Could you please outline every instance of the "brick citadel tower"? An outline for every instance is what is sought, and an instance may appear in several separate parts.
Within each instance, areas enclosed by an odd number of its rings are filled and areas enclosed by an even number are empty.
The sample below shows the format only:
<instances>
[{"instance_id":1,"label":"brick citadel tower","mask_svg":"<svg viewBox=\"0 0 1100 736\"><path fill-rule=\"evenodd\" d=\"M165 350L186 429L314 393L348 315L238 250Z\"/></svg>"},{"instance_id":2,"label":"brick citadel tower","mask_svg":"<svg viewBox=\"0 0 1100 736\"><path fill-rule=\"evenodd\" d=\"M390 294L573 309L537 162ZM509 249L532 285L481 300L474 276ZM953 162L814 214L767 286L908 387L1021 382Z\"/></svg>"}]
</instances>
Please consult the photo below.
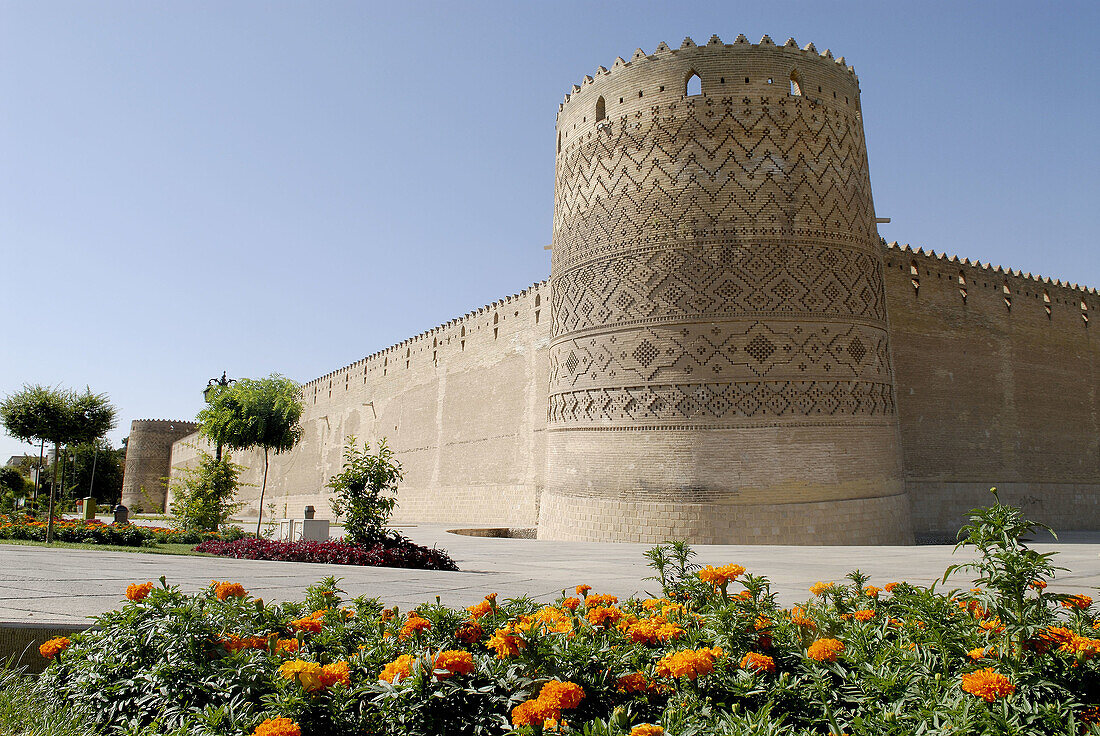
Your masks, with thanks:
<instances>
[{"instance_id":1,"label":"brick citadel tower","mask_svg":"<svg viewBox=\"0 0 1100 736\"><path fill-rule=\"evenodd\" d=\"M741 36L729 45L717 38L620 58L574 87L559 107L551 278L303 385L303 440L294 451L272 458L268 492L277 516L298 516L307 504L327 513L325 482L340 469L344 437L388 440L406 469L395 521L537 528L541 538L655 542L677 537L698 543L893 544L949 537L994 483L1004 498L1058 529L1100 529L1100 350L1088 315L1098 307L1096 290L880 242L872 200L857 77L843 59L790 40L779 47L766 36L754 45ZM194 461L198 438L189 435L171 448L172 473ZM246 483L261 472L262 461L242 454ZM241 498L257 512L256 487L245 487Z\"/></svg>"}]
</instances>

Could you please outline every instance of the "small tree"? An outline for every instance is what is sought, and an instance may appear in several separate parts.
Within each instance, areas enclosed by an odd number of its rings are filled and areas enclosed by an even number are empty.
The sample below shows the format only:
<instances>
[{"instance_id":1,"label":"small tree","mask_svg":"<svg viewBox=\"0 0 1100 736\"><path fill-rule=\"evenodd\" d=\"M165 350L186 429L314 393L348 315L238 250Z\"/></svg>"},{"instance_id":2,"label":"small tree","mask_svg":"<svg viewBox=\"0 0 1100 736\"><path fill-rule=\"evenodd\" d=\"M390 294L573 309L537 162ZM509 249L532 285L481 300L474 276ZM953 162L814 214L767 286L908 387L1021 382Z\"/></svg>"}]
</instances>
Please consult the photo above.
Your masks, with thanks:
<instances>
[{"instance_id":1,"label":"small tree","mask_svg":"<svg viewBox=\"0 0 1100 736\"><path fill-rule=\"evenodd\" d=\"M243 507L243 503L233 502L238 485L239 474L245 468L232 462L228 454L219 459L200 449L197 467L183 469L178 478L172 479L170 483L171 502L170 511L175 518L173 525L184 530L215 531L227 523L232 515Z\"/></svg>"},{"instance_id":2,"label":"small tree","mask_svg":"<svg viewBox=\"0 0 1100 736\"><path fill-rule=\"evenodd\" d=\"M396 494L398 485L403 476L400 463L394 459L394 454L383 437L375 454L371 454L369 444L364 443L363 450L358 448L355 436L348 436L345 443L343 471L334 476L326 486L335 490L336 497L329 500L334 514L338 517L346 515L345 530L346 536L351 543L367 545L374 543L384 535L390 515L397 504Z\"/></svg>"},{"instance_id":3,"label":"small tree","mask_svg":"<svg viewBox=\"0 0 1100 736\"><path fill-rule=\"evenodd\" d=\"M300 387L296 382L276 374L263 379L242 379L211 394L208 406L199 413L200 433L215 444L238 450L264 449L264 469L259 502L259 516L255 533L260 536L264 497L269 466L269 453L279 454L292 449L300 439L302 431L299 422L303 409L300 397Z\"/></svg>"},{"instance_id":4,"label":"small tree","mask_svg":"<svg viewBox=\"0 0 1100 736\"><path fill-rule=\"evenodd\" d=\"M13 510L16 500L25 496L30 485L26 478L16 468L5 466L0 468L0 512L7 512Z\"/></svg>"}]
</instances>

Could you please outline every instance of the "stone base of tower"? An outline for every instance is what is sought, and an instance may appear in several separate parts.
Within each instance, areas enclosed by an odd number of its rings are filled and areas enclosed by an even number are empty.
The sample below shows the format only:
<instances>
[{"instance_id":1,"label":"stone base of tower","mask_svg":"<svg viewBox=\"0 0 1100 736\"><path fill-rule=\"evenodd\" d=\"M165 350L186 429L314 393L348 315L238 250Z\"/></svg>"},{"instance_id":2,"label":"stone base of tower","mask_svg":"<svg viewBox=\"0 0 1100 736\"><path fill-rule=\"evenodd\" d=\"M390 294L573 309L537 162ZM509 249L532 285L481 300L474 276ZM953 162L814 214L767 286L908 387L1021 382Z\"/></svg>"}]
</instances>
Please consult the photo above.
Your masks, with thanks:
<instances>
[{"instance_id":1,"label":"stone base of tower","mask_svg":"<svg viewBox=\"0 0 1100 736\"><path fill-rule=\"evenodd\" d=\"M551 430L548 434L548 477L540 502L538 536L543 539L638 542L651 543L681 539L698 544L905 545L914 543L909 500L901 478L897 451L896 424L892 417L858 423L821 421L775 426L699 429L662 428L650 430Z\"/></svg>"},{"instance_id":2,"label":"stone base of tower","mask_svg":"<svg viewBox=\"0 0 1100 736\"><path fill-rule=\"evenodd\" d=\"M808 503L744 505L722 504L667 503L592 497L571 497L545 493L541 500L538 538L549 540L658 543L673 540L686 540L694 544L860 545L913 545L908 495L903 493L887 497Z\"/></svg>"}]
</instances>

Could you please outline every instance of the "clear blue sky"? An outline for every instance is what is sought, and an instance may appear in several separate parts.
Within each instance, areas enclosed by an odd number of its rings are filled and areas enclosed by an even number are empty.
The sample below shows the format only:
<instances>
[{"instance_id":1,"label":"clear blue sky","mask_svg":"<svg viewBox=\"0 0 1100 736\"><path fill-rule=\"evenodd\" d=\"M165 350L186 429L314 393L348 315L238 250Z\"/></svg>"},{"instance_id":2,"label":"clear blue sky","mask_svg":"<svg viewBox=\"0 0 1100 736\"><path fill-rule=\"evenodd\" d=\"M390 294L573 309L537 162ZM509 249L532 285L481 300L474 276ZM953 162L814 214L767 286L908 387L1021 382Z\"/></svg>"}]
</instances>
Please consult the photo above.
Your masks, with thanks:
<instances>
[{"instance_id":1,"label":"clear blue sky","mask_svg":"<svg viewBox=\"0 0 1100 736\"><path fill-rule=\"evenodd\" d=\"M116 444L135 418L192 418L201 405L201 388L214 375L261 376L276 371L304 382L548 276L552 220L555 109L572 84L617 57L684 39L790 37L846 57L859 74L876 210L894 221L880 228L886 238L1100 287L1099 97L1100 3L810 2L195 2L0 0L0 309L5 335L0 355L0 395L29 381L108 392L120 412ZM23 451L24 445L0 436L0 456Z\"/></svg>"}]
</instances>

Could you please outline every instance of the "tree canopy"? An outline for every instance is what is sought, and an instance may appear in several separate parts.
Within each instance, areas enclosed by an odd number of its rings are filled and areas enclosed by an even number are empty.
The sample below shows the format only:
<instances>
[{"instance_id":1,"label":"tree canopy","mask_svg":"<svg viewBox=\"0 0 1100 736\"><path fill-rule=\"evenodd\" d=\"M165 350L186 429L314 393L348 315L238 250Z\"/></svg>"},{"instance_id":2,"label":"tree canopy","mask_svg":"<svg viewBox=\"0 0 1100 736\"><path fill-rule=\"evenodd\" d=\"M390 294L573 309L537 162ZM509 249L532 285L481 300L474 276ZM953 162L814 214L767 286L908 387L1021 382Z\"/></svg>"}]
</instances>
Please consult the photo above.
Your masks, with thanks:
<instances>
[{"instance_id":1,"label":"tree canopy","mask_svg":"<svg viewBox=\"0 0 1100 736\"><path fill-rule=\"evenodd\" d=\"M37 442L60 443L68 441L69 426L71 422L72 392L64 389L34 385L24 385L23 389L6 397L0 404L0 421L10 435L25 442Z\"/></svg>"},{"instance_id":2,"label":"tree canopy","mask_svg":"<svg viewBox=\"0 0 1100 736\"><path fill-rule=\"evenodd\" d=\"M291 450L301 437L300 419L303 409L299 396L300 386L295 382L277 374L261 379L241 379L234 383L211 392L208 405L197 415L201 424L200 433L214 443L238 450L264 449L275 454Z\"/></svg>"}]
</instances>

